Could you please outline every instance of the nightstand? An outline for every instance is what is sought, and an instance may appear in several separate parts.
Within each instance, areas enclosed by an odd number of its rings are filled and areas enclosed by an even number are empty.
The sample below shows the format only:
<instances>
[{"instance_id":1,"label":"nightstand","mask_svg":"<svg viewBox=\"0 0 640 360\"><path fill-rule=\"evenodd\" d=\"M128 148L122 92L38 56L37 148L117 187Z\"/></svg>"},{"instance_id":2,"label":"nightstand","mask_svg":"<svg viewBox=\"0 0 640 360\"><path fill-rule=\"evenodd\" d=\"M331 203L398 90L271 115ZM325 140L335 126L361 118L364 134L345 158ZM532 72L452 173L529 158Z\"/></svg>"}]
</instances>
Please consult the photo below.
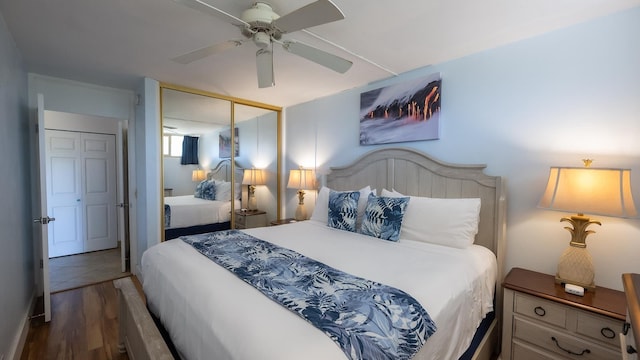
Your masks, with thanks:
<instances>
[{"instance_id":1,"label":"nightstand","mask_svg":"<svg viewBox=\"0 0 640 360\"><path fill-rule=\"evenodd\" d=\"M292 223L299 222L293 218L287 218L285 219L275 220L270 222L270 225L273 226L288 224Z\"/></svg>"},{"instance_id":2,"label":"nightstand","mask_svg":"<svg viewBox=\"0 0 640 360\"><path fill-rule=\"evenodd\" d=\"M263 227L267 226L267 220L265 211L257 210L248 210L244 211L240 210L235 210L235 229L245 229L259 227Z\"/></svg>"},{"instance_id":3,"label":"nightstand","mask_svg":"<svg viewBox=\"0 0 640 360\"><path fill-rule=\"evenodd\" d=\"M504 306L502 348L501 358L505 360L538 359L621 359L619 334L622 330L626 313L626 300L623 292L597 286L595 291L586 291L583 297L566 293L562 285L556 284L554 276L514 267L504 280Z\"/></svg>"},{"instance_id":4,"label":"nightstand","mask_svg":"<svg viewBox=\"0 0 640 360\"><path fill-rule=\"evenodd\" d=\"M640 274L626 273L622 275L623 287L625 292L627 303L627 316L625 328L623 332L623 338L621 342L621 347L626 356L624 359L634 360L638 358L638 344L640 344Z\"/></svg>"}]
</instances>

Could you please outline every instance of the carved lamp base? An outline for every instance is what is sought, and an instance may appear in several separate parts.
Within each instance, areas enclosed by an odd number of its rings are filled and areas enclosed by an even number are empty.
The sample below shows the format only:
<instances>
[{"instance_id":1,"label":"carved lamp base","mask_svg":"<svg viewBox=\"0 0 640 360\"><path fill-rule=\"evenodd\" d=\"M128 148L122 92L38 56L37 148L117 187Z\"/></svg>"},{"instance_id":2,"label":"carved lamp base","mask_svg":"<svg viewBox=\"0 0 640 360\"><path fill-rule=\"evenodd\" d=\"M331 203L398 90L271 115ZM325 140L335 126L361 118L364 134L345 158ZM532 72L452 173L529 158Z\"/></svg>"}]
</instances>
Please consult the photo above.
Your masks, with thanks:
<instances>
[{"instance_id":1,"label":"carved lamp base","mask_svg":"<svg viewBox=\"0 0 640 360\"><path fill-rule=\"evenodd\" d=\"M563 253L560 258L558 265L558 271L556 275L556 283L571 284L580 286L591 291L595 290L594 276L595 278L594 268L591 256L586 248L577 247L573 246L569 246Z\"/></svg>"},{"instance_id":2,"label":"carved lamp base","mask_svg":"<svg viewBox=\"0 0 640 360\"><path fill-rule=\"evenodd\" d=\"M306 207L305 209L304 202L304 197L305 193L302 189L297 191L299 201L295 214L295 220L300 221L306 220L307 216Z\"/></svg>"}]
</instances>

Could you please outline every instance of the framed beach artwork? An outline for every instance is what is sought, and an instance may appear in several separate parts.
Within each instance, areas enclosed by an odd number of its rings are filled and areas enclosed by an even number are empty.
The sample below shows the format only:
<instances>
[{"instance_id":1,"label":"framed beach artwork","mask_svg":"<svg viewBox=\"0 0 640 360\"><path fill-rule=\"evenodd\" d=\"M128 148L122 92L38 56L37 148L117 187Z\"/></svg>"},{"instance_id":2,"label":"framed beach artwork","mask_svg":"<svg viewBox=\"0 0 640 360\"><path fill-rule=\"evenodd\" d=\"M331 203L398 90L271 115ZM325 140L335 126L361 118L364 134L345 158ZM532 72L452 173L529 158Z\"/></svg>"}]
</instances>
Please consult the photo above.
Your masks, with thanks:
<instances>
[{"instance_id":1,"label":"framed beach artwork","mask_svg":"<svg viewBox=\"0 0 640 360\"><path fill-rule=\"evenodd\" d=\"M369 145L428 140L434 140L439 138L439 121L441 106L441 87L442 81L439 72L413 80L361 93L360 108L360 145Z\"/></svg>"},{"instance_id":2,"label":"framed beach artwork","mask_svg":"<svg viewBox=\"0 0 640 360\"><path fill-rule=\"evenodd\" d=\"M234 141L235 145L235 156L239 156L239 139L238 130L237 126L234 130L234 136L232 140L232 138L230 129L222 130L219 134L219 158L231 158L232 141Z\"/></svg>"}]
</instances>

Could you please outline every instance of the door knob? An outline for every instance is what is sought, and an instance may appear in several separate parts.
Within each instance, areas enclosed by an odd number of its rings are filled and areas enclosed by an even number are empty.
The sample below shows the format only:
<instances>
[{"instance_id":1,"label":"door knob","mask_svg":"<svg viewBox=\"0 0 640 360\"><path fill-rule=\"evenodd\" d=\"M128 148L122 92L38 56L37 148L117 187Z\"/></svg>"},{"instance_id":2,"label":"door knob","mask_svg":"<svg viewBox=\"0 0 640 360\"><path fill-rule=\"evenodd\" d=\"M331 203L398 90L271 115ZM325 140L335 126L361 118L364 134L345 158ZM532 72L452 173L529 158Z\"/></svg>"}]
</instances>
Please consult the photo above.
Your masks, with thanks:
<instances>
[{"instance_id":1,"label":"door knob","mask_svg":"<svg viewBox=\"0 0 640 360\"><path fill-rule=\"evenodd\" d=\"M35 223L40 223L44 225L45 225L52 221L55 221L55 218L50 218L52 217L44 216L46 217L37 218L32 221Z\"/></svg>"}]
</instances>

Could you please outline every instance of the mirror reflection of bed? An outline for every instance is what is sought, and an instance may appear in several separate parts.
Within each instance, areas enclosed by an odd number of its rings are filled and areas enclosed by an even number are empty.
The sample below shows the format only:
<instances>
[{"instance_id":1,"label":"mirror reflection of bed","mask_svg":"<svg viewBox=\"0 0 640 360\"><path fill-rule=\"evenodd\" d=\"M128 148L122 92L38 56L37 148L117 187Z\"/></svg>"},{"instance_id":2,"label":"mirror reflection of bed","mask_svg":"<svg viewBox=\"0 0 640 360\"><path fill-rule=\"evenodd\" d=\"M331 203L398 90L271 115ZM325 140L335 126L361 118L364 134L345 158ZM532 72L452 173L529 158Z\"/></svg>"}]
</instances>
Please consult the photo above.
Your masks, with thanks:
<instances>
[{"instance_id":1,"label":"mirror reflection of bed","mask_svg":"<svg viewBox=\"0 0 640 360\"><path fill-rule=\"evenodd\" d=\"M231 195L235 193L233 204L234 208L241 208L239 189L235 190L232 184L230 159L221 161L209 171L194 169L192 180L194 185L189 194L168 196L164 196L165 234L166 240L182 236L221 230L230 229L230 223L232 207ZM236 172L242 173L242 168L236 168ZM194 175L199 174L204 175L202 179Z\"/></svg>"},{"instance_id":2,"label":"mirror reflection of bed","mask_svg":"<svg viewBox=\"0 0 640 360\"><path fill-rule=\"evenodd\" d=\"M177 90L162 88L163 157L164 217L165 240L183 235L221 229L228 229L230 225L230 213L232 206L230 202L223 203L217 199L206 199L196 196L196 188L207 174L215 181L231 181L229 160L222 162L218 155L218 134L222 131L230 129L231 106L229 101ZM183 141L194 141L193 152L183 153ZM222 216L217 216L219 212L211 211L212 207L220 208Z\"/></svg>"}]
</instances>

